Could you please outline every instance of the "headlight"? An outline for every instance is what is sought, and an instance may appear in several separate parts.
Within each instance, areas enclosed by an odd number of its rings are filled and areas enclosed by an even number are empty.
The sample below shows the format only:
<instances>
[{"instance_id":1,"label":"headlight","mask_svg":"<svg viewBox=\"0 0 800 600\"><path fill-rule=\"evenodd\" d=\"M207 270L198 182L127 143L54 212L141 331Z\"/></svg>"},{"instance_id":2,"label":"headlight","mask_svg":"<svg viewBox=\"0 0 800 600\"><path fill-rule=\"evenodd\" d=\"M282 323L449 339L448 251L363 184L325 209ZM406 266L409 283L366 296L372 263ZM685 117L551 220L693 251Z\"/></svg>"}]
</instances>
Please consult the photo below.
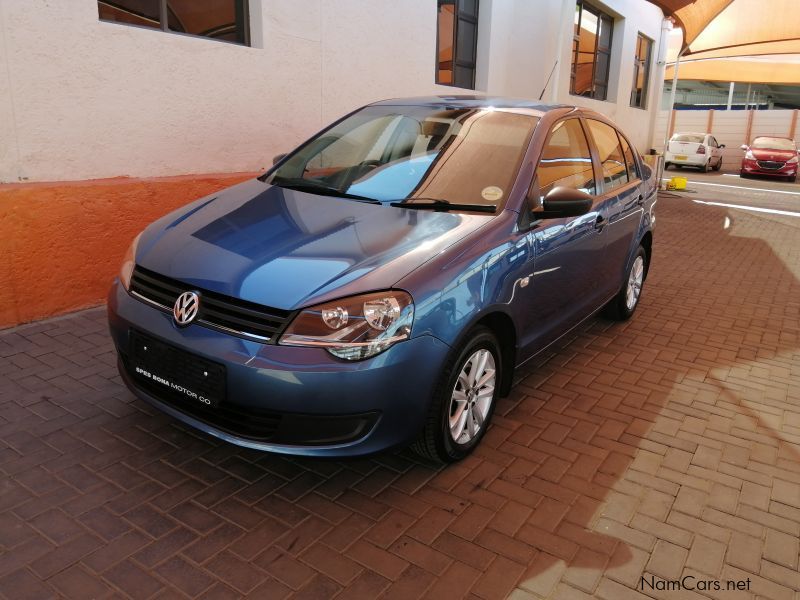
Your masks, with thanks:
<instances>
[{"instance_id":1,"label":"headlight","mask_svg":"<svg viewBox=\"0 0 800 600\"><path fill-rule=\"evenodd\" d=\"M745 155L744 158L750 160L755 160L755 156L753 154L750 150L748 150Z\"/></svg>"},{"instance_id":2,"label":"headlight","mask_svg":"<svg viewBox=\"0 0 800 600\"><path fill-rule=\"evenodd\" d=\"M322 347L335 356L349 360L359 360L371 357L410 337L414 313L413 300L407 292L390 290L345 298L304 309L296 316L280 339L279 345Z\"/></svg>"},{"instance_id":3,"label":"headlight","mask_svg":"<svg viewBox=\"0 0 800 600\"><path fill-rule=\"evenodd\" d=\"M133 240L127 250L122 263L119 276L121 282L126 291L129 290L131 277L135 266L135 259L136 251L141 234L140 232Z\"/></svg>"},{"instance_id":4,"label":"headlight","mask_svg":"<svg viewBox=\"0 0 800 600\"><path fill-rule=\"evenodd\" d=\"M797 156L790 158L787 162L787 164L796 164L799 162Z\"/></svg>"}]
</instances>

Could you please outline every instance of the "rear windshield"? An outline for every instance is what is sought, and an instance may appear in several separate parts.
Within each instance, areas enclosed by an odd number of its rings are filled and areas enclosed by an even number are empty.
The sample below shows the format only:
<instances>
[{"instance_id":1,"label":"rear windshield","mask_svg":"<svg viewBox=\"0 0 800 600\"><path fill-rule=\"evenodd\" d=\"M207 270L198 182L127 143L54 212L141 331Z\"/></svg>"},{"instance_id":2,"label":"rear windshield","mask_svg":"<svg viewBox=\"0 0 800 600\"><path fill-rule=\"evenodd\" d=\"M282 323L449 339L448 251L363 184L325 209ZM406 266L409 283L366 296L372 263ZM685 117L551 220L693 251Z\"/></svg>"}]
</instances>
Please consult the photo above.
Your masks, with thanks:
<instances>
[{"instance_id":1,"label":"rear windshield","mask_svg":"<svg viewBox=\"0 0 800 600\"><path fill-rule=\"evenodd\" d=\"M759 137L754 139L753 143L751 144L751 148L760 149L791 150L795 150L796 147L794 141L786 138L763 137Z\"/></svg>"},{"instance_id":2,"label":"rear windshield","mask_svg":"<svg viewBox=\"0 0 800 600\"><path fill-rule=\"evenodd\" d=\"M702 144L704 142L705 135L693 134L677 134L672 137L671 141L684 142L697 143Z\"/></svg>"}]
</instances>

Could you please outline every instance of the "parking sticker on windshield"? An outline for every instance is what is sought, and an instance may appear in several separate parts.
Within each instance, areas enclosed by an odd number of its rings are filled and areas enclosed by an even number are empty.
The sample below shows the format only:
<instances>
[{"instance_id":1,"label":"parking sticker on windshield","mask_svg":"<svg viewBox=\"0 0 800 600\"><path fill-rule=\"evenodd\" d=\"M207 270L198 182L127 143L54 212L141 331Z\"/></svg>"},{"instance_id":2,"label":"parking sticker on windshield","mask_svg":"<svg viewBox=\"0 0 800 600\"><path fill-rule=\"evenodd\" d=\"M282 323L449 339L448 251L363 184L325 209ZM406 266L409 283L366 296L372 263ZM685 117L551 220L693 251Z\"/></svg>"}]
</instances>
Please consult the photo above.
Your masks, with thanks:
<instances>
[{"instance_id":1,"label":"parking sticker on windshield","mask_svg":"<svg viewBox=\"0 0 800 600\"><path fill-rule=\"evenodd\" d=\"M503 197L503 190L496 186L488 186L482 190L481 194L484 199L488 201L496 201Z\"/></svg>"}]
</instances>

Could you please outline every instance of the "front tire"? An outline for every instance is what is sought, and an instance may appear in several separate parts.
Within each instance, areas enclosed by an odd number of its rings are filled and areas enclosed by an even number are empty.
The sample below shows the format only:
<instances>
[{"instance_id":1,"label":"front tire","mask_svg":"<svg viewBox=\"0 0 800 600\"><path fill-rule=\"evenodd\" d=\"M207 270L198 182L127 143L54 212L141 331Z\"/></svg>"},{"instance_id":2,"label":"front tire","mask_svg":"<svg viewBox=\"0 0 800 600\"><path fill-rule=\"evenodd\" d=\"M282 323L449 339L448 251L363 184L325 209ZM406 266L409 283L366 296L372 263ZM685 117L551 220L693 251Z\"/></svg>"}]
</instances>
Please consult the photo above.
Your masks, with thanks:
<instances>
[{"instance_id":1,"label":"front tire","mask_svg":"<svg viewBox=\"0 0 800 600\"><path fill-rule=\"evenodd\" d=\"M714 167L713 170L718 172L719 171L720 171L722 164L722 157L720 157L717 163Z\"/></svg>"},{"instance_id":2,"label":"front tire","mask_svg":"<svg viewBox=\"0 0 800 600\"><path fill-rule=\"evenodd\" d=\"M503 371L502 357L497 339L488 328L480 326L471 331L464 342L456 349L449 360L435 389L427 421L417 440L412 444L411 449L424 458L445 463L451 463L463 459L477 446L488 428L499 392Z\"/></svg>"},{"instance_id":3,"label":"front tire","mask_svg":"<svg viewBox=\"0 0 800 600\"><path fill-rule=\"evenodd\" d=\"M648 258L645 249L640 245L637 250L627 274L623 287L604 309L605 316L613 320L624 321L629 319L633 314L638 306L648 267Z\"/></svg>"}]
</instances>

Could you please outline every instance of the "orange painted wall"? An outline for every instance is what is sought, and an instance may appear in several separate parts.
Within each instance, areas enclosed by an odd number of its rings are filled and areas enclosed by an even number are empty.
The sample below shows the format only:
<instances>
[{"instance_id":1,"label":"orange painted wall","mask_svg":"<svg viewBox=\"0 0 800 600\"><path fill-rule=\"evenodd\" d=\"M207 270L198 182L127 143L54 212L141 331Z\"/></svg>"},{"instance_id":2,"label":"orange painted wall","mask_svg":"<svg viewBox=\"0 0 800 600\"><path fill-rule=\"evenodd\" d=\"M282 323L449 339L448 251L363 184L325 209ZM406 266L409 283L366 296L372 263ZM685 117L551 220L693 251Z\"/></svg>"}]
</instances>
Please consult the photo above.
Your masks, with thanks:
<instances>
[{"instance_id":1,"label":"orange painted wall","mask_svg":"<svg viewBox=\"0 0 800 600\"><path fill-rule=\"evenodd\" d=\"M195 199L254 176L251 172L145 179L120 178L75 182L0 184L0 328L101 304L118 269L124 252L135 235L153 220Z\"/></svg>"}]
</instances>

